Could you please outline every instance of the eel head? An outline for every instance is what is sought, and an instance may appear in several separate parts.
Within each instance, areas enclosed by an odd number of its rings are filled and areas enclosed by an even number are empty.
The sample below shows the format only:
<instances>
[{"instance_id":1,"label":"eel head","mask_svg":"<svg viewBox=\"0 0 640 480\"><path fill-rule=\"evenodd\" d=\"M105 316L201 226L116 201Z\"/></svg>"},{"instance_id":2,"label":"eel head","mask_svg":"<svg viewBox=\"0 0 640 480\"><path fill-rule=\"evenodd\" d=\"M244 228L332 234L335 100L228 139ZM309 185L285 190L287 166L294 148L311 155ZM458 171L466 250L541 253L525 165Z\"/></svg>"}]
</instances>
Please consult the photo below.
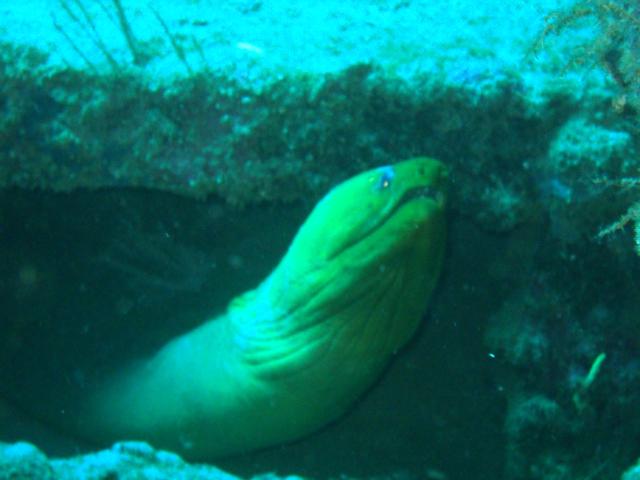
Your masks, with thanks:
<instances>
[{"instance_id":1,"label":"eel head","mask_svg":"<svg viewBox=\"0 0 640 480\"><path fill-rule=\"evenodd\" d=\"M248 346L244 359L269 376L287 376L294 370L309 370L309 365L325 364L324 373L331 371L330 362L343 368L352 360L360 367L370 361L374 371L411 337L424 313L429 295L436 282L442 261L445 239L445 204L447 171L443 164L433 159L421 157L366 171L336 186L316 206L298 232L282 261L260 287L241 303L253 305L256 314L250 315L243 308L238 332L243 344Z\"/></svg>"}]
</instances>

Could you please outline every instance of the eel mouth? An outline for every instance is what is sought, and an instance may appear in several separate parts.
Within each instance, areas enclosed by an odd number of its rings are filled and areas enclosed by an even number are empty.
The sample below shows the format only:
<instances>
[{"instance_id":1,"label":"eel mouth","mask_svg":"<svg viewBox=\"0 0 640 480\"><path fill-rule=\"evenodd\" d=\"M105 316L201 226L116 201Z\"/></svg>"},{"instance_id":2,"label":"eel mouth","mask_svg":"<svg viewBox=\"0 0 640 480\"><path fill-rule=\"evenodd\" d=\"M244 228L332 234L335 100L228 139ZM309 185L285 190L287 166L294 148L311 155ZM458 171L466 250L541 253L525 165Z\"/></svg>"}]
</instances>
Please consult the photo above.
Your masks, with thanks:
<instances>
[{"instance_id":1,"label":"eel mouth","mask_svg":"<svg viewBox=\"0 0 640 480\"><path fill-rule=\"evenodd\" d=\"M436 186L425 185L412 188L404 192L401 198L388 214L383 221L383 223L390 218L404 205L418 199L429 199L433 201L438 205L443 205L445 200L443 190Z\"/></svg>"},{"instance_id":2,"label":"eel mouth","mask_svg":"<svg viewBox=\"0 0 640 480\"><path fill-rule=\"evenodd\" d=\"M437 202L442 198L442 192L438 189L427 185L412 188L406 191L402 196L400 200L394 209L394 211L401 206L415 199L424 198L429 198Z\"/></svg>"},{"instance_id":3,"label":"eel mouth","mask_svg":"<svg viewBox=\"0 0 640 480\"><path fill-rule=\"evenodd\" d=\"M334 251L329 258L333 258L345 251L349 249L356 244L361 242L375 231L383 227L397 212L401 207L415 200L428 199L433 201L439 206L444 205L445 199L445 195L442 189L437 186L423 185L409 189L403 193L398 202L374 225L365 232L351 241Z\"/></svg>"}]
</instances>

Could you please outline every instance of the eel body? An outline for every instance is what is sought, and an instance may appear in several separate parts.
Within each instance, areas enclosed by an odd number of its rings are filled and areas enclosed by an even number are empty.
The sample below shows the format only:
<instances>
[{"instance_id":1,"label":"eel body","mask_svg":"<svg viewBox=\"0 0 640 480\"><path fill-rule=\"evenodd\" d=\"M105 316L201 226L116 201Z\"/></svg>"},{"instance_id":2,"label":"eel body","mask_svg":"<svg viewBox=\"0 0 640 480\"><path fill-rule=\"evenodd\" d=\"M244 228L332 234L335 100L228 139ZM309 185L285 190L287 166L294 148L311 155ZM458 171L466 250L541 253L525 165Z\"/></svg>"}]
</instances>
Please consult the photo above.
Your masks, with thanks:
<instances>
[{"instance_id":1,"label":"eel body","mask_svg":"<svg viewBox=\"0 0 640 480\"><path fill-rule=\"evenodd\" d=\"M207 459L248 451L299 438L337 418L375 381L392 356L407 342L417 328L441 268L445 237L444 215L446 168L436 160L417 158L367 171L336 186L316 205L275 270L255 289L233 299L224 314L169 342L157 353L94 389L77 415L76 428L86 437L102 441L137 439L150 441L156 447L172 449L191 459Z\"/></svg>"}]
</instances>

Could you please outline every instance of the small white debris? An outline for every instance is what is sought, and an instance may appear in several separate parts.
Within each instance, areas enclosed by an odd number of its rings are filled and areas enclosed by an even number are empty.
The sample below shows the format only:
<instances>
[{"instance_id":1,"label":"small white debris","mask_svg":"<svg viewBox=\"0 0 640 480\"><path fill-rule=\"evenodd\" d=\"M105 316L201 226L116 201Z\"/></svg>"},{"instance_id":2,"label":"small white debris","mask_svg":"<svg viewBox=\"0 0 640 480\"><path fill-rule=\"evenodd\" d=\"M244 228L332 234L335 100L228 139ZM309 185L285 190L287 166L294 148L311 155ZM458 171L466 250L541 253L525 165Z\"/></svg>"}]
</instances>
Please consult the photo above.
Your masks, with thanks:
<instances>
[{"instance_id":1,"label":"small white debris","mask_svg":"<svg viewBox=\"0 0 640 480\"><path fill-rule=\"evenodd\" d=\"M243 50L259 55L261 55L264 53L262 48L247 42L238 42L236 45L237 48Z\"/></svg>"}]
</instances>

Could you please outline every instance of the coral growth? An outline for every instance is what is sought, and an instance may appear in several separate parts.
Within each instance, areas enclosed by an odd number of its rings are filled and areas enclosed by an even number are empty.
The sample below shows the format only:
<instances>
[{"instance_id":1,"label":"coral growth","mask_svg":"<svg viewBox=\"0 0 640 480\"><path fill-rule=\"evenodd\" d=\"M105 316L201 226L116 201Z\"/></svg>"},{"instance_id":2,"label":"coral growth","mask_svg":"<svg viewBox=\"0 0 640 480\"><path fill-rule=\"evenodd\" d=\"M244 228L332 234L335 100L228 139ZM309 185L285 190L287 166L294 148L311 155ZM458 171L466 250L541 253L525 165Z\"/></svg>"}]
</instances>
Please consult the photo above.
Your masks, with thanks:
<instances>
[{"instance_id":1,"label":"coral growth","mask_svg":"<svg viewBox=\"0 0 640 480\"><path fill-rule=\"evenodd\" d=\"M540 37L538 44L538 49L552 36L560 36L567 30L586 29L594 29L595 36L586 35L586 40L573 52L569 66L586 65L598 65L606 71L615 86L615 95L611 102L610 112L617 114L633 135L636 146L640 143L640 3L617 0L582 0L567 9L555 11L546 17L546 27ZM599 231L597 238L602 238L632 223L634 228L635 251L640 255L640 201L635 201L619 219ZM602 182L608 185L628 187L640 184L640 178L624 178L614 181ZM638 160L633 156L627 163Z\"/></svg>"},{"instance_id":2,"label":"coral growth","mask_svg":"<svg viewBox=\"0 0 640 480\"><path fill-rule=\"evenodd\" d=\"M569 27L580 27L590 20L596 20L597 30L595 41L591 38L578 52L571 62L577 64L591 64L597 62L605 69L620 88L620 96L615 99L613 106L620 111L631 108L637 113L640 108L640 5L636 2L628 2L617 0L585 0L577 2L570 9L555 11L546 17L546 27L539 41L540 46L551 35L558 35Z\"/></svg>"}]
</instances>

